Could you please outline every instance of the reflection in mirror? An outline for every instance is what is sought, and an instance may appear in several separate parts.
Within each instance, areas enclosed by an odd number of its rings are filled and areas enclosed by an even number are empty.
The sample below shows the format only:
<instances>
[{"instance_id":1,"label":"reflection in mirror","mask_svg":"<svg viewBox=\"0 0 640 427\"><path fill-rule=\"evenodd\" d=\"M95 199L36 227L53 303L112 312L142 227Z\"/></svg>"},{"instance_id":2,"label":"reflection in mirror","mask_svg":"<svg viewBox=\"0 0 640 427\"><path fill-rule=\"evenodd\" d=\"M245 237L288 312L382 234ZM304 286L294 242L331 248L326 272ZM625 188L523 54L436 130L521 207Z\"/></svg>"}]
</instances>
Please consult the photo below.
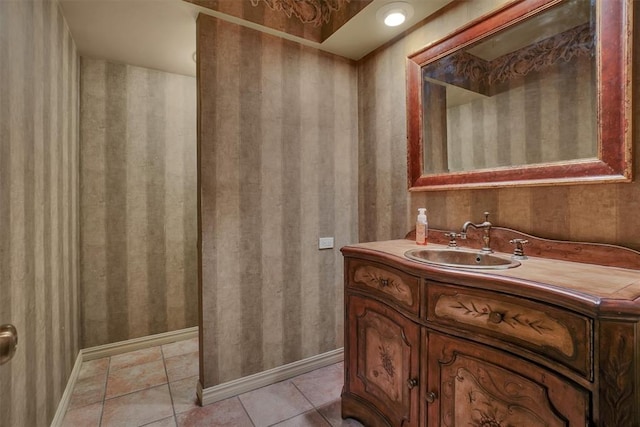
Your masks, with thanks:
<instances>
[{"instance_id":1,"label":"reflection in mirror","mask_svg":"<svg viewBox=\"0 0 640 427\"><path fill-rule=\"evenodd\" d=\"M590 0L572 0L542 13L422 67L424 110L424 173L455 172L514 165L526 165L597 157L596 75L593 15Z\"/></svg>"},{"instance_id":2,"label":"reflection in mirror","mask_svg":"<svg viewBox=\"0 0 640 427\"><path fill-rule=\"evenodd\" d=\"M409 186L411 191L500 186L566 184L585 182L629 182L631 178L631 0L522 0L508 3L501 8L470 23L442 39L409 56L407 63L407 125Z\"/></svg>"}]
</instances>

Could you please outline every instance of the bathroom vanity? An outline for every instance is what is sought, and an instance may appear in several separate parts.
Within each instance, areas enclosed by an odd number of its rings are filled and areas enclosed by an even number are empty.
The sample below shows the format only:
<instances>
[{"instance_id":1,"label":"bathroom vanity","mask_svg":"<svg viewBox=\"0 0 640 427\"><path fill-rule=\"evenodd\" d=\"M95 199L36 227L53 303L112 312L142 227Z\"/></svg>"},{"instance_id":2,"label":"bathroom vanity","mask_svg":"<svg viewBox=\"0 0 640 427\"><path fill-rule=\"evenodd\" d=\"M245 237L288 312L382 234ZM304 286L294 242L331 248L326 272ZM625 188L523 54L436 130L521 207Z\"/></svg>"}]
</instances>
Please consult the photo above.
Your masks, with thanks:
<instances>
[{"instance_id":1,"label":"bathroom vanity","mask_svg":"<svg viewBox=\"0 0 640 427\"><path fill-rule=\"evenodd\" d=\"M410 239L358 244L342 248L345 261L345 383L342 395L342 416L358 419L366 426L469 426L486 427L527 426L578 426L625 427L640 426L640 252L614 246L550 241L494 227L492 234L497 256L510 260L509 241L518 238L530 241L524 251L528 256L516 268L488 269L454 268L428 264L407 258L405 252L419 247ZM430 230L431 243L426 247L445 250L447 241L443 232ZM453 251L482 247L479 232L463 243L469 248L447 249Z\"/></svg>"}]
</instances>

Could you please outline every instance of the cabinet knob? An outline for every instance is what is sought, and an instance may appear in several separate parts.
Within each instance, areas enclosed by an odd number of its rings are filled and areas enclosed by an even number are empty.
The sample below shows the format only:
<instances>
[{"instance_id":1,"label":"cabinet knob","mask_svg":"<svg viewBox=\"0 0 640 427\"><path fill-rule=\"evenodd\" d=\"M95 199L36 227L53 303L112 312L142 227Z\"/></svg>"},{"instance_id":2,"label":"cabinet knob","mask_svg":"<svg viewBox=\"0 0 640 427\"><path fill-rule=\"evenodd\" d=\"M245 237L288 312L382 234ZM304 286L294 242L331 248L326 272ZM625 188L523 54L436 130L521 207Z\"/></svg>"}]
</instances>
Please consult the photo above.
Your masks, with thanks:
<instances>
[{"instance_id":1,"label":"cabinet knob","mask_svg":"<svg viewBox=\"0 0 640 427\"><path fill-rule=\"evenodd\" d=\"M389 280L387 279L380 279L380 281L379 282L381 287L387 287L389 284Z\"/></svg>"},{"instance_id":2,"label":"cabinet knob","mask_svg":"<svg viewBox=\"0 0 640 427\"><path fill-rule=\"evenodd\" d=\"M500 323L504 320L504 316L502 313L493 311L493 312L490 313L489 316L488 320L493 323L495 324L499 324Z\"/></svg>"},{"instance_id":3,"label":"cabinet knob","mask_svg":"<svg viewBox=\"0 0 640 427\"><path fill-rule=\"evenodd\" d=\"M427 392L425 396L425 400L430 404L434 402L435 401L437 397L436 393L432 392Z\"/></svg>"},{"instance_id":4,"label":"cabinet knob","mask_svg":"<svg viewBox=\"0 0 640 427\"><path fill-rule=\"evenodd\" d=\"M407 385L409 389L412 389L418 385L418 381L416 378L412 378L407 380Z\"/></svg>"}]
</instances>

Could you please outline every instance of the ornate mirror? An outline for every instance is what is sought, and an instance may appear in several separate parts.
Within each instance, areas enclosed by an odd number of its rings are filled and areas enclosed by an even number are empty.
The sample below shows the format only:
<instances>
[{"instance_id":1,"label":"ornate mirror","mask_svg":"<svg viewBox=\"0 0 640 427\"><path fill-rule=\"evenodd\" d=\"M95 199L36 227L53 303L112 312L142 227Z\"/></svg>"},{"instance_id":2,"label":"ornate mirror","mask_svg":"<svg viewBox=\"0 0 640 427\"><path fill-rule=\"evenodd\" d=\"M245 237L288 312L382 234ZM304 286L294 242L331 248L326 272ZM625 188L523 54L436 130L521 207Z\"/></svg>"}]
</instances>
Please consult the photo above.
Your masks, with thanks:
<instances>
[{"instance_id":1,"label":"ornate mirror","mask_svg":"<svg viewBox=\"0 0 640 427\"><path fill-rule=\"evenodd\" d=\"M410 191L500 186L564 184L587 182L622 182L631 180L631 2L627 0L524 0L511 3L409 56L407 63L408 176Z\"/></svg>"}]
</instances>

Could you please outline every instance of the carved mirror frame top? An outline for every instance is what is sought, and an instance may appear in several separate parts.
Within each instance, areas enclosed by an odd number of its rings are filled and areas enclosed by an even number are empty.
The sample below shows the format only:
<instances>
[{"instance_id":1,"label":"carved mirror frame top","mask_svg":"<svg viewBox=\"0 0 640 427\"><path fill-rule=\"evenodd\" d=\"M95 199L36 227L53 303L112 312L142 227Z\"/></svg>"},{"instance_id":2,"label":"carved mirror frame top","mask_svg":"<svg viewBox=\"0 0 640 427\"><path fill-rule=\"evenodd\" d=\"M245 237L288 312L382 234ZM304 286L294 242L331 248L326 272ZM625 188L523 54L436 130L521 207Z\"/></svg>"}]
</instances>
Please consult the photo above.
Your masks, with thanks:
<instances>
[{"instance_id":1,"label":"carved mirror frame top","mask_svg":"<svg viewBox=\"0 0 640 427\"><path fill-rule=\"evenodd\" d=\"M465 172L424 174L423 155L423 129L422 68L450 54L559 4L566 0L521 0L507 5L470 23L442 39L425 47L407 58L407 119L408 185L410 191L447 190L446 189L569 184L597 182L629 182L632 178L631 99L632 0L596 0L596 42L598 138L598 158L541 164L483 169Z\"/></svg>"}]
</instances>

